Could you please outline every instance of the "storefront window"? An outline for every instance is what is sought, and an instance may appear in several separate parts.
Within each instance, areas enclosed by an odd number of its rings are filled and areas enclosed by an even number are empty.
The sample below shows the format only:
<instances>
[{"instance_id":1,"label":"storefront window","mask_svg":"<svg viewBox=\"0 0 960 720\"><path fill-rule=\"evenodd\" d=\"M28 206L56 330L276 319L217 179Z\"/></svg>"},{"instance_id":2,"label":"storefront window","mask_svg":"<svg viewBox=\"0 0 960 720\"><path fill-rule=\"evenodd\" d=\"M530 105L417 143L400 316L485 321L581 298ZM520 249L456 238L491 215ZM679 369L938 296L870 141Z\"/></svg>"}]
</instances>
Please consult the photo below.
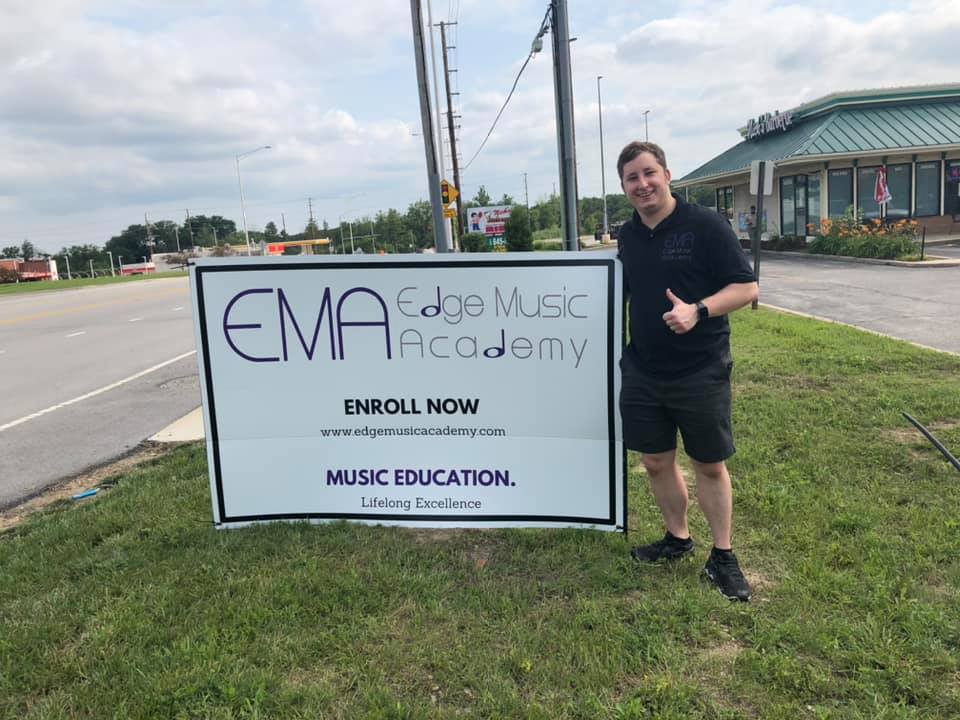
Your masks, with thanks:
<instances>
[{"instance_id":1,"label":"storefront window","mask_svg":"<svg viewBox=\"0 0 960 720\"><path fill-rule=\"evenodd\" d=\"M916 216L935 216L940 214L940 168L941 164L938 160L930 162L920 162L916 164Z\"/></svg>"},{"instance_id":2,"label":"storefront window","mask_svg":"<svg viewBox=\"0 0 960 720\"><path fill-rule=\"evenodd\" d=\"M816 233L821 218L820 205L820 194L821 190L820 173L807 175L807 223L814 225L813 233L808 230L808 234Z\"/></svg>"},{"instance_id":3,"label":"storefront window","mask_svg":"<svg viewBox=\"0 0 960 720\"><path fill-rule=\"evenodd\" d=\"M786 236L796 234L795 210L795 199L794 201L795 188L794 177L784 177L780 179L781 217L781 235Z\"/></svg>"},{"instance_id":4,"label":"storefront window","mask_svg":"<svg viewBox=\"0 0 960 720\"><path fill-rule=\"evenodd\" d=\"M828 205L829 217L834 218L842 217L853 204L853 181L852 169L845 169L830 170L828 176Z\"/></svg>"},{"instance_id":5,"label":"storefront window","mask_svg":"<svg viewBox=\"0 0 960 720\"><path fill-rule=\"evenodd\" d=\"M858 182L857 205L864 219L880 218L880 207L875 198L875 188L877 173L877 167L864 167L858 169Z\"/></svg>"},{"instance_id":6,"label":"storefront window","mask_svg":"<svg viewBox=\"0 0 960 720\"><path fill-rule=\"evenodd\" d=\"M733 219L734 205L734 190L732 186L717 188L716 192L717 210L729 220Z\"/></svg>"},{"instance_id":7,"label":"storefront window","mask_svg":"<svg viewBox=\"0 0 960 720\"><path fill-rule=\"evenodd\" d=\"M949 215L960 216L960 160L948 160L945 164L945 187L944 208L945 214Z\"/></svg>"},{"instance_id":8,"label":"storefront window","mask_svg":"<svg viewBox=\"0 0 960 720\"><path fill-rule=\"evenodd\" d=\"M911 172L911 165L907 164L887 165L887 177L888 189L892 197L886 208L886 216L893 218L905 218L910 216Z\"/></svg>"}]
</instances>

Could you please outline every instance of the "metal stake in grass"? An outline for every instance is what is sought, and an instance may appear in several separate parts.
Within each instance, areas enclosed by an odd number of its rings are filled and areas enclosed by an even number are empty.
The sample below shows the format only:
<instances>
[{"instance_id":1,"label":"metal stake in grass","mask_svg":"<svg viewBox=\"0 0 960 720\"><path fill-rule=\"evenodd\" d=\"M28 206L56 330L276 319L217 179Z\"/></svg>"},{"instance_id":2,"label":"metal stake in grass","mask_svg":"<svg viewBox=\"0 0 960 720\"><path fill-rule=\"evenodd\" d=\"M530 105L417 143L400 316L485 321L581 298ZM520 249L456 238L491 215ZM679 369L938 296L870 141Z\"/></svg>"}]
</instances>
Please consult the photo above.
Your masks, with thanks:
<instances>
[{"instance_id":1,"label":"metal stake in grass","mask_svg":"<svg viewBox=\"0 0 960 720\"><path fill-rule=\"evenodd\" d=\"M960 470L960 461L950 453L948 449L940 442L917 420L907 413L902 411L902 415L916 427L948 460L959 472Z\"/></svg>"}]
</instances>

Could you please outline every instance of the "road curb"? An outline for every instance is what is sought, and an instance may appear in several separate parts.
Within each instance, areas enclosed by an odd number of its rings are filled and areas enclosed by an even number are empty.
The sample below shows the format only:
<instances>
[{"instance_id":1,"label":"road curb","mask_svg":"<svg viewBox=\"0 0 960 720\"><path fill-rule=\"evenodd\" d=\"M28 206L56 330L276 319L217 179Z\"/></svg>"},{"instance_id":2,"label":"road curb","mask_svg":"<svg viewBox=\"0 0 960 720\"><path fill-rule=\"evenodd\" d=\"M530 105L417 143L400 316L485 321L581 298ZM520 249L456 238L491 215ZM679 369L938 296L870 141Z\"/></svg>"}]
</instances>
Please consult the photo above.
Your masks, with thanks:
<instances>
[{"instance_id":1,"label":"road curb","mask_svg":"<svg viewBox=\"0 0 960 720\"><path fill-rule=\"evenodd\" d=\"M148 439L149 441L161 443L179 443L203 440L205 436L203 421L202 408L198 407Z\"/></svg>"}]
</instances>

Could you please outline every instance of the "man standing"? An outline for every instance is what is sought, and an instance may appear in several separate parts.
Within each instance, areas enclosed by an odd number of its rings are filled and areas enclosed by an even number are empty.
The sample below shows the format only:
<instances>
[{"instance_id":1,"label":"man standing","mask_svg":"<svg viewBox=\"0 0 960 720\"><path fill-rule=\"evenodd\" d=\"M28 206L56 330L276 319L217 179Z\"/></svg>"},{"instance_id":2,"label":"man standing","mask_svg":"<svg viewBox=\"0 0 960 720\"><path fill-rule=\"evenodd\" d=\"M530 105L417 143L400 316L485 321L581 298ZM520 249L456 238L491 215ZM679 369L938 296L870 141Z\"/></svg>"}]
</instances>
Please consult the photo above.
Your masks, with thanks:
<instances>
[{"instance_id":1,"label":"man standing","mask_svg":"<svg viewBox=\"0 0 960 720\"><path fill-rule=\"evenodd\" d=\"M623 383L620 401L626 447L640 452L667 529L664 539L632 549L631 556L640 561L672 560L691 554L695 548L687 524L688 490L676 458L678 428L694 469L699 503L710 525L714 545L703 572L728 599L748 601L752 592L732 550L732 488L725 461L735 453L731 417L729 323L725 316L758 298L758 285L731 227L716 213L688 203L670 191L671 175L662 149L652 142L632 142L623 149L617 161L622 188L636 211L618 233L625 286L630 298L630 342L621 361Z\"/></svg>"}]
</instances>

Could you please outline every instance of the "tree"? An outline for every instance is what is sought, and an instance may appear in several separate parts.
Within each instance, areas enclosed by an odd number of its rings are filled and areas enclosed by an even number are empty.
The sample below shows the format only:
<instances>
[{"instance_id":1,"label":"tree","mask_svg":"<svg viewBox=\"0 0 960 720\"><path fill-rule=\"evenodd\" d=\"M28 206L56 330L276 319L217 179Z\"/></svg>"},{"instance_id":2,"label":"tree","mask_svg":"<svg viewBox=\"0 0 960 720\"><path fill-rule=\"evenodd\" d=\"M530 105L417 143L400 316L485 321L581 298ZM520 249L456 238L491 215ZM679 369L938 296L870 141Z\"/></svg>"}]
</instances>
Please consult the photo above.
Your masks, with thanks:
<instances>
[{"instance_id":1,"label":"tree","mask_svg":"<svg viewBox=\"0 0 960 720\"><path fill-rule=\"evenodd\" d=\"M193 235L194 241L197 246L211 246L215 245L214 236L217 242L223 241L237 231L235 222L218 215L211 216L193 215L189 220Z\"/></svg>"},{"instance_id":2,"label":"tree","mask_svg":"<svg viewBox=\"0 0 960 720\"><path fill-rule=\"evenodd\" d=\"M24 240L21 246L21 253L24 260L30 260L34 258L36 254L34 245L28 240Z\"/></svg>"},{"instance_id":3,"label":"tree","mask_svg":"<svg viewBox=\"0 0 960 720\"><path fill-rule=\"evenodd\" d=\"M320 236L319 228L315 220L312 217L307 223L304 230L303 235L305 239L311 239L316 238Z\"/></svg>"},{"instance_id":4,"label":"tree","mask_svg":"<svg viewBox=\"0 0 960 720\"><path fill-rule=\"evenodd\" d=\"M19 246L8 246L1 249L0 252L0 257L10 259L19 258L21 250Z\"/></svg>"},{"instance_id":5,"label":"tree","mask_svg":"<svg viewBox=\"0 0 960 720\"><path fill-rule=\"evenodd\" d=\"M92 259L95 271L98 267L102 272L109 268L109 259L105 252L98 246L90 244L71 246L52 256L62 268L66 265L65 259L69 259L69 265L73 273L81 273L88 272Z\"/></svg>"},{"instance_id":6,"label":"tree","mask_svg":"<svg viewBox=\"0 0 960 720\"><path fill-rule=\"evenodd\" d=\"M504 193L500 199L497 204L500 205L515 205L515 201L513 197L506 193Z\"/></svg>"},{"instance_id":7,"label":"tree","mask_svg":"<svg viewBox=\"0 0 960 720\"><path fill-rule=\"evenodd\" d=\"M529 216L525 206L515 205L512 209L511 214L506 223L504 235L507 250L513 252L533 250L533 241L529 221Z\"/></svg>"},{"instance_id":8,"label":"tree","mask_svg":"<svg viewBox=\"0 0 960 720\"><path fill-rule=\"evenodd\" d=\"M432 247L434 244L432 218L432 207L428 201L417 201L410 205L403 219L408 231L415 237L415 247L420 248Z\"/></svg>"},{"instance_id":9,"label":"tree","mask_svg":"<svg viewBox=\"0 0 960 720\"><path fill-rule=\"evenodd\" d=\"M267 242L273 242L278 236L278 232L276 224L272 221L269 221L266 225L264 229L264 236Z\"/></svg>"},{"instance_id":10,"label":"tree","mask_svg":"<svg viewBox=\"0 0 960 720\"><path fill-rule=\"evenodd\" d=\"M124 258L127 263L140 262L141 257L146 257L149 253L147 243L147 229L145 225L138 224L129 226L117 236L112 237L105 245L105 250L112 252L116 259Z\"/></svg>"},{"instance_id":11,"label":"tree","mask_svg":"<svg viewBox=\"0 0 960 720\"><path fill-rule=\"evenodd\" d=\"M477 206L489 206L491 203L491 199L484 185L480 185L478 190L472 202Z\"/></svg>"}]
</instances>

